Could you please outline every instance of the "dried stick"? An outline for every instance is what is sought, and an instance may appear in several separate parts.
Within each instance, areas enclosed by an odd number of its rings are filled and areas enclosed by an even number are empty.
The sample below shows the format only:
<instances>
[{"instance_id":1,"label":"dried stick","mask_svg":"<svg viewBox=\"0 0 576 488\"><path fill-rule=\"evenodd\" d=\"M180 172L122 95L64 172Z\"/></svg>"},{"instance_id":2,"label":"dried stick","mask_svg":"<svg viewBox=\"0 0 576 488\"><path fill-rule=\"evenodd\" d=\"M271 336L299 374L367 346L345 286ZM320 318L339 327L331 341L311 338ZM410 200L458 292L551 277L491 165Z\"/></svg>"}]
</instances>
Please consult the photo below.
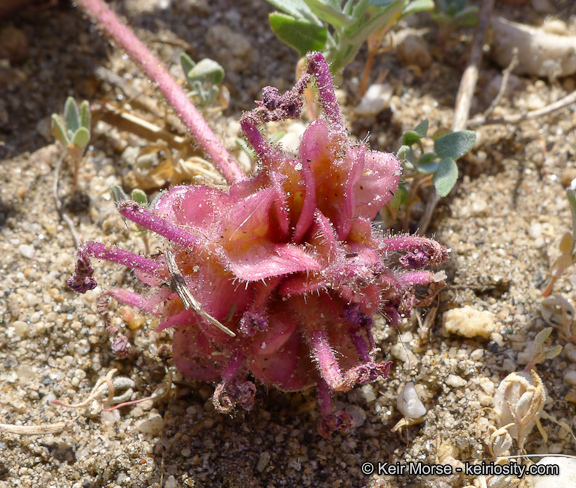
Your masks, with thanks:
<instances>
[{"instance_id":1,"label":"dried stick","mask_svg":"<svg viewBox=\"0 0 576 488\"><path fill-rule=\"evenodd\" d=\"M477 28L474 37L471 49L469 61L461 80L456 100L454 118L452 129L453 132L464 130L467 125L471 104L478 77L479 66L482 59L482 50L493 7L494 0L484 0L480 9ZM434 188L434 193L431 199L427 204L424 214L419 223L418 235L424 234L429 226L433 213L440 199Z\"/></svg>"},{"instance_id":2,"label":"dried stick","mask_svg":"<svg viewBox=\"0 0 576 488\"><path fill-rule=\"evenodd\" d=\"M99 25L128 55L146 74L156 85L166 100L174 109L177 114L191 132L197 142L211 158L213 163L229 183L246 179L246 177L236 162L227 151L179 85L171 76L162 64L136 36L105 4L102 0L78 0L78 5L90 15Z\"/></svg>"},{"instance_id":3,"label":"dried stick","mask_svg":"<svg viewBox=\"0 0 576 488\"><path fill-rule=\"evenodd\" d=\"M487 119L483 116L474 118L469 121L468 126L472 128L484 125L505 124L515 124L523 121L535 119L566 107L576 102L576 90L568 95L553 103L542 108L522 114L518 114L499 118Z\"/></svg>"},{"instance_id":4,"label":"dried stick","mask_svg":"<svg viewBox=\"0 0 576 488\"><path fill-rule=\"evenodd\" d=\"M73 423L71 422L58 422L53 424L27 425L0 424L0 432L5 434L28 435L41 435L58 434L72 427Z\"/></svg>"},{"instance_id":5,"label":"dried stick","mask_svg":"<svg viewBox=\"0 0 576 488\"><path fill-rule=\"evenodd\" d=\"M478 23L471 50L469 61L462 77L456 100L454 119L452 129L453 132L464 130L467 124L471 104L475 88L478 78L479 66L482 59L482 50L493 7L494 0L484 0L479 13Z\"/></svg>"}]
</instances>

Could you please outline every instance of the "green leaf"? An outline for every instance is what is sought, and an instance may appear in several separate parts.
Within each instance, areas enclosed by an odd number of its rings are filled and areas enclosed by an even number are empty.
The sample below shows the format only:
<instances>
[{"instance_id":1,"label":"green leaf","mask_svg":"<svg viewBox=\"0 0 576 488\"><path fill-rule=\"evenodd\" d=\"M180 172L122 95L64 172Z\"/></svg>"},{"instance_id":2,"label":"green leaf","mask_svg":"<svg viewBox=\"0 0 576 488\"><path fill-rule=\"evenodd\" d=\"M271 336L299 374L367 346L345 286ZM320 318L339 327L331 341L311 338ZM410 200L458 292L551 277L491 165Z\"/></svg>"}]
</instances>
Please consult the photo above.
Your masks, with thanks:
<instances>
[{"instance_id":1,"label":"green leaf","mask_svg":"<svg viewBox=\"0 0 576 488\"><path fill-rule=\"evenodd\" d=\"M400 184L397 189L394 195L388 203L391 207L395 208L399 208L399 207L407 202L409 195L408 189L402 184Z\"/></svg>"},{"instance_id":2,"label":"green leaf","mask_svg":"<svg viewBox=\"0 0 576 488\"><path fill-rule=\"evenodd\" d=\"M217 85L221 83L224 77L224 68L215 61L206 58L197 63L186 75L191 85L195 81L199 81L203 82L206 80L213 85Z\"/></svg>"},{"instance_id":3,"label":"green leaf","mask_svg":"<svg viewBox=\"0 0 576 488\"><path fill-rule=\"evenodd\" d=\"M188 77L188 73L193 69L196 64L186 53L182 53L180 57L180 60L183 71L186 77Z\"/></svg>"},{"instance_id":4,"label":"green leaf","mask_svg":"<svg viewBox=\"0 0 576 488\"><path fill-rule=\"evenodd\" d=\"M325 27L317 25L306 20L296 19L288 15L276 12L269 15L270 25L275 35L281 40L298 51L301 57L310 51L322 51L325 47L328 33Z\"/></svg>"},{"instance_id":5,"label":"green leaf","mask_svg":"<svg viewBox=\"0 0 576 488\"><path fill-rule=\"evenodd\" d=\"M399 149L397 153L397 158L406 165L407 162L413 169L414 155L413 151L411 147L406 145L402 145Z\"/></svg>"},{"instance_id":6,"label":"green leaf","mask_svg":"<svg viewBox=\"0 0 576 488\"><path fill-rule=\"evenodd\" d=\"M369 5L379 7L383 6L387 6L393 2L395 0L369 0Z\"/></svg>"},{"instance_id":7,"label":"green leaf","mask_svg":"<svg viewBox=\"0 0 576 488\"><path fill-rule=\"evenodd\" d=\"M429 128L429 123L428 119L425 119L417 125L413 130L416 133L421 137L426 137L427 132Z\"/></svg>"},{"instance_id":8,"label":"green leaf","mask_svg":"<svg viewBox=\"0 0 576 488\"><path fill-rule=\"evenodd\" d=\"M124 200L128 200L128 197L121 187L118 185L113 185L110 190L110 192L114 201L118 204L119 202Z\"/></svg>"},{"instance_id":9,"label":"green leaf","mask_svg":"<svg viewBox=\"0 0 576 488\"><path fill-rule=\"evenodd\" d=\"M417 132L413 131L406 131L403 135L402 140L402 144L407 146L411 146L420 142L421 137Z\"/></svg>"},{"instance_id":10,"label":"green leaf","mask_svg":"<svg viewBox=\"0 0 576 488\"><path fill-rule=\"evenodd\" d=\"M70 144L70 140L66 132L64 125L64 120L58 114L52 114L52 124L53 134L55 138L65 146L69 146L67 145Z\"/></svg>"},{"instance_id":11,"label":"green leaf","mask_svg":"<svg viewBox=\"0 0 576 488\"><path fill-rule=\"evenodd\" d=\"M132 200L138 203L143 206L147 206L148 204L148 198L146 194L143 190L139 189L135 189L131 192L131 196Z\"/></svg>"},{"instance_id":12,"label":"green leaf","mask_svg":"<svg viewBox=\"0 0 576 488\"><path fill-rule=\"evenodd\" d=\"M328 23L336 28L348 27L354 24L354 20L347 16L340 10L330 5L324 0L304 0L308 6L317 17L323 21Z\"/></svg>"},{"instance_id":13,"label":"green leaf","mask_svg":"<svg viewBox=\"0 0 576 488\"><path fill-rule=\"evenodd\" d=\"M552 359L554 358L560 354L562 350L562 346L560 345L556 345L556 346L549 348L545 351L544 355L546 359Z\"/></svg>"},{"instance_id":14,"label":"green leaf","mask_svg":"<svg viewBox=\"0 0 576 488\"><path fill-rule=\"evenodd\" d=\"M90 138L90 132L84 127L80 127L74 134L71 142L76 146L81 148L85 148L89 144Z\"/></svg>"},{"instance_id":15,"label":"green leaf","mask_svg":"<svg viewBox=\"0 0 576 488\"><path fill-rule=\"evenodd\" d=\"M420 156L420 157L417 161L418 165L431 162L436 160L439 156L435 153L433 152L429 152Z\"/></svg>"},{"instance_id":16,"label":"green leaf","mask_svg":"<svg viewBox=\"0 0 576 488\"><path fill-rule=\"evenodd\" d=\"M413 0L403 9L402 14L402 18L415 13L432 10L434 8L434 4L433 0Z\"/></svg>"},{"instance_id":17,"label":"green leaf","mask_svg":"<svg viewBox=\"0 0 576 488\"><path fill-rule=\"evenodd\" d=\"M448 158L456 159L462 156L473 148L476 138L475 131L460 131L458 132L449 133L434 140L434 148L439 157L443 159Z\"/></svg>"},{"instance_id":18,"label":"green leaf","mask_svg":"<svg viewBox=\"0 0 576 488\"><path fill-rule=\"evenodd\" d=\"M304 0L266 0L278 9L283 11L287 14L297 19L306 19L310 21L314 21L315 20L317 24L321 23L313 13Z\"/></svg>"},{"instance_id":19,"label":"green leaf","mask_svg":"<svg viewBox=\"0 0 576 488\"><path fill-rule=\"evenodd\" d=\"M65 103L64 112L64 119L67 132L72 135L80 128L80 116L77 104L73 97L68 97Z\"/></svg>"},{"instance_id":20,"label":"green leaf","mask_svg":"<svg viewBox=\"0 0 576 488\"><path fill-rule=\"evenodd\" d=\"M81 103L80 110L80 125L85 128L89 131L91 130L91 114L89 102L85 100Z\"/></svg>"},{"instance_id":21,"label":"green leaf","mask_svg":"<svg viewBox=\"0 0 576 488\"><path fill-rule=\"evenodd\" d=\"M417 164L418 171L422 173L430 174L434 173L438 170L439 166L439 163L435 161L428 161L422 162L418 161Z\"/></svg>"},{"instance_id":22,"label":"green leaf","mask_svg":"<svg viewBox=\"0 0 576 488\"><path fill-rule=\"evenodd\" d=\"M437 192L440 197L444 197L448 195L456 183L458 176L458 168L453 158L446 158L441 161L437 170L434 174L433 183L436 188Z\"/></svg>"}]
</instances>

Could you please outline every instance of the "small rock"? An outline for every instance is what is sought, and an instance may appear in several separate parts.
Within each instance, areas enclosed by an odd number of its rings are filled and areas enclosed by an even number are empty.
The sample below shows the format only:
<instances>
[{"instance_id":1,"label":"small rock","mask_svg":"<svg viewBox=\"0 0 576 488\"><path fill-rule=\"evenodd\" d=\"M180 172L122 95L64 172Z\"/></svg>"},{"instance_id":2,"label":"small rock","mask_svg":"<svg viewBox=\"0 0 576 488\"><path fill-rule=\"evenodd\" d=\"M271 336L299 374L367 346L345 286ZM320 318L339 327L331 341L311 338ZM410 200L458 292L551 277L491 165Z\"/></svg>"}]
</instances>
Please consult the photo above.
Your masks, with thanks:
<instances>
[{"instance_id":1,"label":"small rock","mask_svg":"<svg viewBox=\"0 0 576 488\"><path fill-rule=\"evenodd\" d=\"M459 388L465 386L467 383L467 381L459 376L455 375L449 375L446 380L445 383L449 386L453 387L454 388Z\"/></svg>"},{"instance_id":2,"label":"small rock","mask_svg":"<svg viewBox=\"0 0 576 488\"><path fill-rule=\"evenodd\" d=\"M560 178L562 186L566 188L571 185L572 181L576 179L576 168L568 167L564 168L561 172Z\"/></svg>"},{"instance_id":3,"label":"small rock","mask_svg":"<svg viewBox=\"0 0 576 488\"><path fill-rule=\"evenodd\" d=\"M444 327L446 332L470 338L479 337L487 340L496 329L496 324L494 315L489 312L476 310L468 305L464 307L447 311L444 315Z\"/></svg>"},{"instance_id":4,"label":"small rock","mask_svg":"<svg viewBox=\"0 0 576 488\"><path fill-rule=\"evenodd\" d=\"M164 425L164 421L162 417L158 414L154 414L149 417L136 423L136 429L144 434L157 435L161 433L163 429Z\"/></svg>"},{"instance_id":5,"label":"small rock","mask_svg":"<svg viewBox=\"0 0 576 488\"><path fill-rule=\"evenodd\" d=\"M391 98L393 94L393 89L392 85L388 83L382 84L374 84L370 86L359 104L355 109L355 114L362 116L374 116L381 112L384 108L388 107Z\"/></svg>"},{"instance_id":6,"label":"small rock","mask_svg":"<svg viewBox=\"0 0 576 488\"><path fill-rule=\"evenodd\" d=\"M165 485L164 483L164 488L178 488L178 484L174 476L170 475L166 480Z\"/></svg>"},{"instance_id":7,"label":"small rock","mask_svg":"<svg viewBox=\"0 0 576 488\"><path fill-rule=\"evenodd\" d=\"M11 325L14 329L14 331L18 337L23 338L27 336L30 328L28 324L22 321L16 321Z\"/></svg>"},{"instance_id":8,"label":"small rock","mask_svg":"<svg viewBox=\"0 0 576 488\"><path fill-rule=\"evenodd\" d=\"M27 245L23 244L18 247L20 254L24 257L28 259L32 259L34 257L35 251L34 247L31 245Z\"/></svg>"},{"instance_id":9,"label":"small rock","mask_svg":"<svg viewBox=\"0 0 576 488\"><path fill-rule=\"evenodd\" d=\"M26 60L29 55L29 42L25 33L21 30L12 26L6 26L0 30L0 59L7 59L11 63L20 63Z\"/></svg>"},{"instance_id":10,"label":"small rock","mask_svg":"<svg viewBox=\"0 0 576 488\"><path fill-rule=\"evenodd\" d=\"M556 476L532 476L532 484L533 488L556 488L560 486L570 487L571 486L576 486L576 460L572 458L560 457L543 457L535 466L553 465L558 467L560 475Z\"/></svg>"},{"instance_id":11,"label":"small rock","mask_svg":"<svg viewBox=\"0 0 576 488\"><path fill-rule=\"evenodd\" d=\"M576 371L572 370L564 373L564 375L563 382L568 386L576 386Z\"/></svg>"},{"instance_id":12,"label":"small rock","mask_svg":"<svg viewBox=\"0 0 576 488\"><path fill-rule=\"evenodd\" d=\"M267 451L265 451L261 453L261 454L258 462L256 468L258 472L262 473L268 464L271 458L271 454Z\"/></svg>"},{"instance_id":13,"label":"small rock","mask_svg":"<svg viewBox=\"0 0 576 488\"><path fill-rule=\"evenodd\" d=\"M410 34L398 45L396 51L399 61L404 65L416 65L423 69L429 68L432 62L432 57L429 51L426 41L416 34Z\"/></svg>"},{"instance_id":14,"label":"small rock","mask_svg":"<svg viewBox=\"0 0 576 488\"><path fill-rule=\"evenodd\" d=\"M405 386L401 388L397 398L397 409L408 419L414 419L419 418L426 414L426 409L419 397L417 393L413 382L409 382Z\"/></svg>"}]
</instances>

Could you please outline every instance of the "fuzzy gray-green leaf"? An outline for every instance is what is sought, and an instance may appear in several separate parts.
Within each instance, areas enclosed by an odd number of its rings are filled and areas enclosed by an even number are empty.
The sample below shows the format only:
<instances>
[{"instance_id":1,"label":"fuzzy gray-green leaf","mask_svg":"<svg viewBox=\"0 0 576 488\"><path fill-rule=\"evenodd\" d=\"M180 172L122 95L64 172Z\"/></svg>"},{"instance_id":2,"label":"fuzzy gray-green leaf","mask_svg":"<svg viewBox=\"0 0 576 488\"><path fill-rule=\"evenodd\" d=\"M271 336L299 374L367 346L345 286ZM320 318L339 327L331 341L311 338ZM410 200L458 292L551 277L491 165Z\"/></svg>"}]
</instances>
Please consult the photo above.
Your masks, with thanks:
<instances>
[{"instance_id":1,"label":"fuzzy gray-green leaf","mask_svg":"<svg viewBox=\"0 0 576 488\"><path fill-rule=\"evenodd\" d=\"M440 197L444 197L448 195L456 183L458 176L458 168L453 158L444 158L440 163L437 170L434 174L433 183L436 188L437 192Z\"/></svg>"},{"instance_id":2,"label":"fuzzy gray-green leaf","mask_svg":"<svg viewBox=\"0 0 576 488\"><path fill-rule=\"evenodd\" d=\"M73 97L68 97L65 103L64 112L64 118L66 129L68 134L74 134L81 127L80 120L80 115L77 104Z\"/></svg>"},{"instance_id":3,"label":"fuzzy gray-green leaf","mask_svg":"<svg viewBox=\"0 0 576 488\"><path fill-rule=\"evenodd\" d=\"M476 135L474 131L461 131L449 133L434 140L434 149L438 156L443 159L448 158L457 159L462 156L473 148L476 139Z\"/></svg>"},{"instance_id":4,"label":"fuzzy gray-green leaf","mask_svg":"<svg viewBox=\"0 0 576 488\"><path fill-rule=\"evenodd\" d=\"M85 148L89 144L90 138L90 132L84 127L80 127L75 133L72 139L72 144L81 148Z\"/></svg>"},{"instance_id":5,"label":"fuzzy gray-green leaf","mask_svg":"<svg viewBox=\"0 0 576 488\"><path fill-rule=\"evenodd\" d=\"M81 103L80 108L80 125L90 131L91 127L91 114L89 102L85 100Z\"/></svg>"},{"instance_id":6,"label":"fuzzy gray-green leaf","mask_svg":"<svg viewBox=\"0 0 576 488\"><path fill-rule=\"evenodd\" d=\"M113 200L117 203L124 200L128 200L128 197L121 187L118 185L113 185L110 190Z\"/></svg>"},{"instance_id":7,"label":"fuzzy gray-green leaf","mask_svg":"<svg viewBox=\"0 0 576 488\"><path fill-rule=\"evenodd\" d=\"M55 138L65 146L66 146L71 142L66 132L63 119L58 114L52 114L52 122L53 134Z\"/></svg>"},{"instance_id":8,"label":"fuzzy gray-green leaf","mask_svg":"<svg viewBox=\"0 0 576 488\"><path fill-rule=\"evenodd\" d=\"M140 189L135 189L131 192L131 196L132 200L136 202L142 206L147 206L148 204L148 198L145 192Z\"/></svg>"}]
</instances>

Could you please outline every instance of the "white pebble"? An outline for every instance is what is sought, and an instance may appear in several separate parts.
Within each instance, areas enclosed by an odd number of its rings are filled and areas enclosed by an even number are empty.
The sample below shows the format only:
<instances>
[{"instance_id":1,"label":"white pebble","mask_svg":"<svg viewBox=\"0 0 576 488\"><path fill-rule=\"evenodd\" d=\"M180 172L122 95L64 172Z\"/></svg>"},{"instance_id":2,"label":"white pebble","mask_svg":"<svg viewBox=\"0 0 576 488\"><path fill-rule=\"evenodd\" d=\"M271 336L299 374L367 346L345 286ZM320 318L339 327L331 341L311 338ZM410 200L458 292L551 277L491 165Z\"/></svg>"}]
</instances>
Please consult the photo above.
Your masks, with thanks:
<instances>
[{"instance_id":1,"label":"white pebble","mask_svg":"<svg viewBox=\"0 0 576 488\"><path fill-rule=\"evenodd\" d=\"M469 338L479 337L485 339L489 338L496 328L496 322L493 314L486 311L479 311L469 306L464 307L447 311L444 315L444 327L447 332Z\"/></svg>"},{"instance_id":2,"label":"white pebble","mask_svg":"<svg viewBox=\"0 0 576 488\"><path fill-rule=\"evenodd\" d=\"M478 361L481 360L484 355L484 350L482 349L477 349L473 351L470 356L474 361Z\"/></svg>"},{"instance_id":3,"label":"white pebble","mask_svg":"<svg viewBox=\"0 0 576 488\"><path fill-rule=\"evenodd\" d=\"M145 434L156 435L160 434L162 432L164 425L164 421L162 417L158 414L154 414L149 417L136 423L136 429L140 432Z\"/></svg>"},{"instance_id":4,"label":"white pebble","mask_svg":"<svg viewBox=\"0 0 576 488\"><path fill-rule=\"evenodd\" d=\"M27 245L23 244L18 247L20 254L24 257L28 259L32 259L34 257L35 251L34 247L31 245Z\"/></svg>"},{"instance_id":5,"label":"white pebble","mask_svg":"<svg viewBox=\"0 0 576 488\"><path fill-rule=\"evenodd\" d=\"M391 84L387 83L383 84L374 84L370 86L359 104L355 109L355 114L363 116L374 116L388 106L393 93L393 88Z\"/></svg>"},{"instance_id":6,"label":"white pebble","mask_svg":"<svg viewBox=\"0 0 576 488\"><path fill-rule=\"evenodd\" d=\"M571 486L576 486L576 460L572 458L558 457L543 457L535 466L554 465L559 467L560 476L532 476L532 484L533 488L556 488L560 486L570 487Z\"/></svg>"},{"instance_id":7,"label":"white pebble","mask_svg":"<svg viewBox=\"0 0 576 488\"><path fill-rule=\"evenodd\" d=\"M414 419L422 417L426 413L426 409L419 397L414 386L414 382L409 382L399 392L397 400L397 406L400 412L408 419Z\"/></svg>"},{"instance_id":8,"label":"white pebble","mask_svg":"<svg viewBox=\"0 0 576 488\"><path fill-rule=\"evenodd\" d=\"M164 488L178 488L179 485L174 477L175 476L170 475L167 479L164 485Z\"/></svg>"},{"instance_id":9,"label":"white pebble","mask_svg":"<svg viewBox=\"0 0 576 488\"><path fill-rule=\"evenodd\" d=\"M576 386L576 371L571 370L566 372L563 379L564 383L569 386Z\"/></svg>"},{"instance_id":10,"label":"white pebble","mask_svg":"<svg viewBox=\"0 0 576 488\"><path fill-rule=\"evenodd\" d=\"M22 321L16 321L11 325L14 329L14 331L18 337L22 338L27 336L29 331L29 325L26 323Z\"/></svg>"},{"instance_id":11,"label":"white pebble","mask_svg":"<svg viewBox=\"0 0 576 488\"><path fill-rule=\"evenodd\" d=\"M459 376L455 375L449 375L446 380L446 384L449 386L456 388L462 387L466 385L467 381Z\"/></svg>"}]
</instances>

